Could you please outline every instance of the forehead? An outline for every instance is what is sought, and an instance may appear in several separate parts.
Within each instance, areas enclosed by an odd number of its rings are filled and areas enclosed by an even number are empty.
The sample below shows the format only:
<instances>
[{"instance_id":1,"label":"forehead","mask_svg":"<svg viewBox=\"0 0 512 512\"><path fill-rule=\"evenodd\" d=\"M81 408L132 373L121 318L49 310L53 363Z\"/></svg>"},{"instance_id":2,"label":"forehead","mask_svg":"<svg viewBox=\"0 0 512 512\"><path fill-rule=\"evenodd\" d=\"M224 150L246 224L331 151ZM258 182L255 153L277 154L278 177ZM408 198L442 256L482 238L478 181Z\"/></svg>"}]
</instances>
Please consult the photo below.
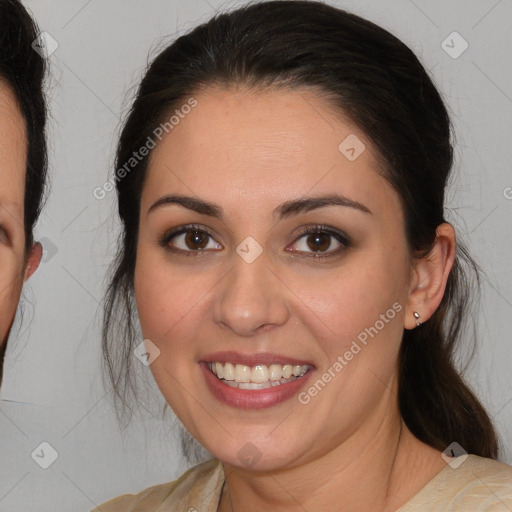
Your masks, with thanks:
<instances>
[{"instance_id":1,"label":"forehead","mask_svg":"<svg viewBox=\"0 0 512 512\"><path fill-rule=\"evenodd\" d=\"M5 82L0 80L0 206L8 210L10 214L19 217L23 212L27 150L25 123L14 94L10 87Z\"/></svg>"},{"instance_id":2,"label":"forehead","mask_svg":"<svg viewBox=\"0 0 512 512\"><path fill-rule=\"evenodd\" d=\"M272 89L259 91L244 89L208 89L192 96L198 102L194 109L185 109L179 121L155 148L151 156L143 197L148 200L171 190L218 200L220 196L225 204L239 205L242 200L248 209L279 203L293 196L298 197L308 194L339 192L357 200L377 193L382 194L383 187L388 187L387 181L377 172L379 165L373 147L359 128L314 91L307 89ZM340 143L355 136L365 149L355 160L350 160L340 149Z\"/></svg>"},{"instance_id":3,"label":"forehead","mask_svg":"<svg viewBox=\"0 0 512 512\"><path fill-rule=\"evenodd\" d=\"M253 90L241 89L211 89L194 96L198 105L177 124L161 146L166 145L186 155L189 161L205 159L237 163L240 173L257 165L293 165L298 162L302 162L314 153L316 159L321 152L326 160L339 155L338 147L340 135L360 132L354 124L340 115L317 94L307 89L298 90L284 89ZM188 152L192 148L205 148L208 152ZM249 161L249 155L254 159Z\"/></svg>"}]
</instances>

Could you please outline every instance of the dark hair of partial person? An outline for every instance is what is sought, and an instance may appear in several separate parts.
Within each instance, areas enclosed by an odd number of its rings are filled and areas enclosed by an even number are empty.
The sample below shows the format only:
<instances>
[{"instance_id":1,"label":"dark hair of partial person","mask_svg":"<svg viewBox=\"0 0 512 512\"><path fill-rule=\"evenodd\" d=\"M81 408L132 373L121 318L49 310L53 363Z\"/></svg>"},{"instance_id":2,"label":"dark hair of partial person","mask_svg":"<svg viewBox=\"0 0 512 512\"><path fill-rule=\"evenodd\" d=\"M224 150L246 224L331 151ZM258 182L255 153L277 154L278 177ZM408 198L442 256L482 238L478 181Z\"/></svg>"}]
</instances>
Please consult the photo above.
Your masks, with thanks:
<instances>
[{"instance_id":1,"label":"dark hair of partial person","mask_svg":"<svg viewBox=\"0 0 512 512\"><path fill-rule=\"evenodd\" d=\"M436 228L445 221L444 195L453 160L452 131L449 115L440 95L428 74L413 52L401 41L384 29L355 15L319 2L282 0L252 3L231 12L221 13L179 38L160 53L148 67L122 129L116 155L116 169L121 168L146 141L156 127L190 97L213 86L229 88L243 85L254 91L273 88L290 89L307 88L318 93L336 113L350 118L367 136L379 153L382 165L379 171L398 192L404 213L406 234L412 255L428 255L436 238ZM415 437L442 451L455 440L469 453L492 458L498 457L498 440L492 423L484 408L465 382L455 363L456 351L474 302L472 292L478 292L478 268L460 243L441 304L429 320L414 330L404 330L399 357L399 408L404 421ZM104 303L103 346L106 375L113 386L121 411L130 410L131 398L137 398L139 390L133 378L133 355L138 327L133 294L141 194L149 156L140 161L137 167L117 182L118 210L122 223L119 245Z\"/></svg>"},{"instance_id":2,"label":"dark hair of partial person","mask_svg":"<svg viewBox=\"0 0 512 512\"><path fill-rule=\"evenodd\" d=\"M27 140L27 162L24 201L24 223L27 253L33 243L33 229L40 214L44 199L47 174L47 157L46 124L47 108L43 90L47 67L46 61L32 48L32 44L39 34L37 25L25 8L18 0L0 0L0 81L8 85L14 93L26 124Z\"/></svg>"}]
</instances>

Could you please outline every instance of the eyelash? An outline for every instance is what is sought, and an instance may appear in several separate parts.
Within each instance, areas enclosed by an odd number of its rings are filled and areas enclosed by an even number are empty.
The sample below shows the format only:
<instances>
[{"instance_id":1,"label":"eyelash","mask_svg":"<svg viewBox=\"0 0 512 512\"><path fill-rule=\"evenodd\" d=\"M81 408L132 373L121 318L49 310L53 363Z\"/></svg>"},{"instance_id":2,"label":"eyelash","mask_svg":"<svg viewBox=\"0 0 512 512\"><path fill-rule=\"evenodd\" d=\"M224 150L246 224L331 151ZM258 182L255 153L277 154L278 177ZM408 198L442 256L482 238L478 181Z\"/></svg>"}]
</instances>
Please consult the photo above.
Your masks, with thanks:
<instances>
[{"instance_id":1,"label":"eyelash","mask_svg":"<svg viewBox=\"0 0 512 512\"><path fill-rule=\"evenodd\" d=\"M321 258L334 257L352 246L350 238L343 232L334 229L324 225L316 225L305 228L299 232L293 244L297 243L299 240L307 235L321 234L330 236L336 239L342 245L335 250L327 252L320 252L288 251L289 252L300 252L302 256L316 259ZM207 228L194 224L192 225L187 225L171 230L163 235L159 243L165 250L174 253L182 254L188 257L195 257L208 250L186 250L174 248L169 245L172 239L180 235L195 231L201 234L205 234L214 239L213 235Z\"/></svg>"},{"instance_id":2,"label":"eyelash","mask_svg":"<svg viewBox=\"0 0 512 512\"><path fill-rule=\"evenodd\" d=\"M350 238L343 232L324 225L317 225L305 228L298 233L294 243L307 235L314 235L316 234L327 235L336 239L342 246L338 248L330 251L310 252L312 253L304 252L300 252L306 257L318 259L319 258L325 258L337 256L343 251L352 246Z\"/></svg>"}]
</instances>

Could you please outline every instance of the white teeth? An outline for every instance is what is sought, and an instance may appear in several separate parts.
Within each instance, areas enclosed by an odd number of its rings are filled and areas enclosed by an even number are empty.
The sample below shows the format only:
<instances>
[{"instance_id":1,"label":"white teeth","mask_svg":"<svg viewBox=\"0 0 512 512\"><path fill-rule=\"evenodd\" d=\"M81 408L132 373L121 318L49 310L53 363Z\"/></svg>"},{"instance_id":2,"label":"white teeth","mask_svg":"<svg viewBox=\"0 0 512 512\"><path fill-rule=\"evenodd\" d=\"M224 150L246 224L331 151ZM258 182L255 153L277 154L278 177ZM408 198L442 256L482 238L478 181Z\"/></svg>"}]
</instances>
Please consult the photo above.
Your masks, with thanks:
<instances>
[{"instance_id":1,"label":"white teeth","mask_svg":"<svg viewBox=\"0 0 512 512\"><path fill-rule=\"evenodd\" d=\"M224 380L223 382L231 387L234 387L240 389L255 390L264 389L281 385L281 384L285 384L297 379L299 377L292 377L291 379L287 380L283 378L278 381L268 381L261 383L255 383L251 382L247 383L239 383L235 381L228 381Z\"/></svg>"},{"instance_id":2,"label":"white teeth","mask_svg":"<svg viewBox=\"0 0 512 512\"><path fill-rule=\"evenodd\" d=\"M268 381L269 377L269 372L268 368L264 365L257 365L252 368L251 377L251 382L256 383L262 383Z\"/></svg>"},{"instance_id":3,"label":"white teeth","mask_svg":"<svg viewBox=\"0 0 512 512\"><path fill-rule=\"evenodd\" d=\"M242 389L262 389L286 383L303 376L309 369L309 365L289 365L271 364L270 366L264 365L256 365L252 367L246 365L229 363L213 362L208 366L216 376L230 386Z\"/></svg>"},{"instance_id":4,"label":"white teeth","mask_svg":"<svg viewBox=\"0 0 512 512\"><path fill-rule=\"evenodd\" d=\"M301 366L297 365L294 365L292 369L292 374L295 376L300 376L301 374Z\"/></svg>"},{"instance_id":5,"label":"white teeth","mask_svg":"<svg viewBox=\"0 0 512 512\"><path fill-rule=\"evenodd\" d=\"M277 381L281 379L282 377L282 366L277 364L271 364L269 368L269 379L272 381Z\"/></svg>"},{"instance_id":6,"label":"white teeth","mask_svg":"<svg viewBox=\"0 0 512 512\"><path fill-rule=\"evenodd\" d=\"M230 381L234 381L235 379L235 369L234 365L230 363L226 363L223 368L223 378L226 380ZM220 363L215 363L218 364Z\"/></svg>"},{"instance_id":7,"label":"white teeth","mask_svg":"<svg viewBox=\"0 0 512 512\"><path fill-rule=\"evenodd\" d=\"M251 390L258 389L264 389L270 387L270 383L267 381L264 383L252 383L254 382L246 383L241 383L236 386L240 389L253 389Z\"/></svg>"},{"instance_id":8,"label":"white teeth","mask_svg":"<svg viewBox=\"0 0 512 512\"><path fill-rule=\"evenodd\" d=\"M287 379L291 377L292 373L292 365L284 365L282 371L283 378L285 378Z\"/></svg>"},{"instance_id":9,"label":"white teeth","mask_svg":"<svg viewBox=\"0 0 512 512\"><path fill-rule=\"evenodd\" d=\"M237 364L235 368L235 381L240 383L245 382L243 383L247 383L251 381L251 368L248 366ZM215 363L217 364L215 365L219 364L221 363Z\"/></svg>"}]
</instances>

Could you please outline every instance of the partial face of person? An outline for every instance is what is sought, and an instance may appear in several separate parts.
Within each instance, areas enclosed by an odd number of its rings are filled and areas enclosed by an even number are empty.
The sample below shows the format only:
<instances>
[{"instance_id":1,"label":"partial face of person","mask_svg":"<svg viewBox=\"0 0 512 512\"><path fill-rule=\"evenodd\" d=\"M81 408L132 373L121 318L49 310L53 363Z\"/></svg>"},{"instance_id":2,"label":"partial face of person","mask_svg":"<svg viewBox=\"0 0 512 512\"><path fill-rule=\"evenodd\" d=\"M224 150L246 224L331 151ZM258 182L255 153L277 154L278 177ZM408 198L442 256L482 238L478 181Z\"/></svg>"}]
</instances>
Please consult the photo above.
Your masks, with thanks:
<instances>
[{"instance_id":1,"label":"partial face of person","mask_svg":"<svg viewBox=\"0 0 512 512\"><path fill-rule=\"evenodd\" d=\"M356 432L396 411L396 362L404 326L404 313L410 290L411 258L404 232L404 221L399 197L378 171L376 156L368 139L354 124L341 118L313 90L269 90L261 91L212 89L194 96L197 106L183 109L178 122L152 153L141 199L140 225L134 282L137 306L152 372L164 397L191 434L222 462L265 470L293 466L334 450Z\"/></svg>"},{"instance_id":2,"label":"partial face of person","mask_svg":"<svg viewBox=\"0 0 512 512\"><path fill-rule=\"evenodd\" d=\"M24 280L35 269L28 262L25 251L24 208L24 196L27 153L27 143L24 119L20 111L14 95L10 88L0 81L0 344L0 382L2 363L8 337L19 300Z\"/></svg>"}]
</instances>

